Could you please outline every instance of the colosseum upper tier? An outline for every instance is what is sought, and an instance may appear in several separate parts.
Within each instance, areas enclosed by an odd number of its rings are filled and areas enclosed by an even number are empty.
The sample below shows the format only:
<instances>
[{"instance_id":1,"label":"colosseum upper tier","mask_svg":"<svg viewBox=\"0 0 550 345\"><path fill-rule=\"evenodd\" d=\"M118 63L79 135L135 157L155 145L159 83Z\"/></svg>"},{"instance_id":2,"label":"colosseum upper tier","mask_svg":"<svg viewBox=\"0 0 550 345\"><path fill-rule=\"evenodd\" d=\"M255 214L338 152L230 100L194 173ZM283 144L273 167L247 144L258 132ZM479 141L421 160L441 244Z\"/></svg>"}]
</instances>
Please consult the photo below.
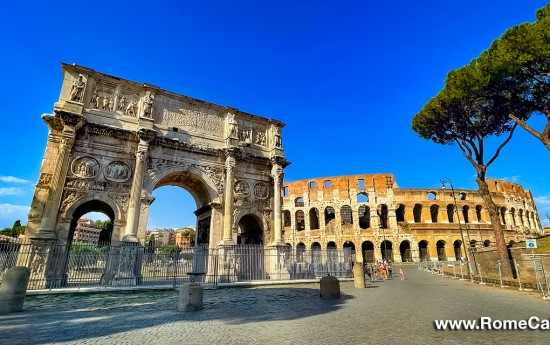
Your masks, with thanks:
<instances>
[{"instance_id":1,"label":"colosseum upper tier","mask_svg":"<svg viewBox=\"0 0 550 345\"><path fill-rule=\"evenodd\" d=\"M444 188L399 188L392 174L361 175L318 178L284 183L283 209L285 242L297 250L350 249L360 251L364 261L369 262L386 258L396 262L427 260L459 260L464 254L465 247L494 247L495 239L488 213L481 197L476 190L453 189L448 180ZM498 205L507 243L523 240L526 235L541 234L542 228L531 192L516 183L493 179L486 179L494 201Z\"/></svg>"}]
</instances>

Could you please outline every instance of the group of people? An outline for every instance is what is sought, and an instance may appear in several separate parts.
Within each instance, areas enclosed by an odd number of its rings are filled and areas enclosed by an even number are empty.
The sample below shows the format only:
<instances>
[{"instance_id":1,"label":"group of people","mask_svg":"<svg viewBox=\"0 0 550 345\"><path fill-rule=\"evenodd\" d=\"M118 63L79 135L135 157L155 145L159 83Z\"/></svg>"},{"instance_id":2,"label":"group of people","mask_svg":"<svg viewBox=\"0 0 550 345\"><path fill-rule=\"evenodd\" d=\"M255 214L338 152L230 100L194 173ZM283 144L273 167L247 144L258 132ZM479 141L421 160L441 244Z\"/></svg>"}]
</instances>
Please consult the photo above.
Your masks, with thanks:
<instances>
[{"instance_id":1,"label":"group of people","mask_svg":"<svg viewBox=\"0 0 550 345\"><path fill-rule=\"evenodd\" d=\"M376 260L376 263L364 263L364 268L365 274L369 277L371 282L374 282L378 280L378 277L385 281L389 278L393 278L393 271L392 264L391 260L382 259L382 261ZM400 279L403 280L405 279L403 267L400 267L399 270Z\"/></svg>"}]
</instances>

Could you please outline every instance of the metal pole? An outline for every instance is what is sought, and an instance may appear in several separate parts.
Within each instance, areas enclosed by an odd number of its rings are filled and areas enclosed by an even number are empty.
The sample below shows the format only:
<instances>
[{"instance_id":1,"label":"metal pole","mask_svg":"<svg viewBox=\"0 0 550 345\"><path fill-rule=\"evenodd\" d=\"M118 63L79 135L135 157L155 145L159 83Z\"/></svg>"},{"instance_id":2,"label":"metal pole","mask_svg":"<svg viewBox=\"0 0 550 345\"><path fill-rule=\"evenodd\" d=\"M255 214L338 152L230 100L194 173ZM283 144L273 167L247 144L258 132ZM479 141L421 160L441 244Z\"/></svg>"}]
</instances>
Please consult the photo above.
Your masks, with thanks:
<instances>
[{"instance_id":1,"label":"metal pole","mask_svg":"<svg viewBox=\"0 0 550 345\"><path fill-rule=\"evenodd\" d=\"M440 179L440 181L444 190L446 187L446 183L449 183L450 187L451 187L452 195L454 201L455 209L457 216L463 247L465 259L468 264L468 272L470 276L470 280L473 280L471 268L469 264L469 259L468 257L466 245L464 239L463 231L460 219L456 197L453 184L450 178L446 177L444 177ZM469 239L469 235L468 233L468 237Z\"/></svg>"}]
</instances>

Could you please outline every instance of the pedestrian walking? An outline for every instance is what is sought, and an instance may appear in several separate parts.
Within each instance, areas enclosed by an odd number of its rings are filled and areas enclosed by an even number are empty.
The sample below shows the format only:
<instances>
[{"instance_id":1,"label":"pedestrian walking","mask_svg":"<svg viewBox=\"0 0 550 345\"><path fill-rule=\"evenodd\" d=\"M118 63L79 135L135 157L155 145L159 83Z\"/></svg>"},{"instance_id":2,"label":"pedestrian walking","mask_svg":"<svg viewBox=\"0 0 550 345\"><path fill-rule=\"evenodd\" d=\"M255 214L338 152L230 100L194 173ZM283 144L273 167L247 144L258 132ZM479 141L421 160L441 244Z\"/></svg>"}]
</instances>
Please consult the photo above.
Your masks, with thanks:
<instances>
[{"instance_id":1,"label":"pedestrian walking","mask_svg":"<svg viewBox=\"0 0 550 345\"><path fill-rule=\"evenodd\" d=\"M402 280L406 279L405 278L403 267L400 267L399 272L401 281Z\"/></svg>"}]
</instances>

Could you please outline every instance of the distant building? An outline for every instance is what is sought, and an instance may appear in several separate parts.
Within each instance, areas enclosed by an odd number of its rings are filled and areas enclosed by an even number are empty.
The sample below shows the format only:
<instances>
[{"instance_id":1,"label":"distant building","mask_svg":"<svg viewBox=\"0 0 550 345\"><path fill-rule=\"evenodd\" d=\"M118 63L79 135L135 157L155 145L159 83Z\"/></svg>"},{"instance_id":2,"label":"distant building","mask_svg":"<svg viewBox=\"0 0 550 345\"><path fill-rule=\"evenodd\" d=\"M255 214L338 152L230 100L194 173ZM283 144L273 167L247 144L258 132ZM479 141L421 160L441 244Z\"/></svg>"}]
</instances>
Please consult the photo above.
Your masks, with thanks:
<instances>
[{"instance_id":1,"label":"distant building","mask_svg":"<svg viewBox=\"0 0 550 345\"><path fill-rule=\"evenodd\" d=\"M175 240L176 244L177 245L181 248L189 248L194 246L195 240L195 229L191 227L186 227L188 228L183 228L176 230Z\"/></svg>"},{"instance_id":2,"label":"distant building","mask_svg":"<svg viewBox=\"0 0 550 345\"><path fill-rule=\"evenodd\" d=\"M159 229L156 229L149 232L148 236L147 241L149 241L150 236L153 235L155 240L155 245L160 245L175 244L176 240L176 232L174 229L168 228L163 228Z\"/></svg>"},{"instance_id":3,"label":"distant building","mask_svg":"<svg viewBox=\"0 0 550 345\"><path fill-rule=\"evenodd\" d=\"M82 242L89 243L98 244L100 235L102 228L92 220L84 218L80 218L77 222L73 239L73 241L78 242Z\"/></svg>"},{"instance_id":4,"label":"distant building","mask_svg":"<svg viewBox=\"0 0 550 345\"><path fill-rule=\"evenodd\" d=\"M550 226L546 226L548 227L544 227L543 230L543 234L545 235L549 235L550 233Z\"/></svg>"}]
</instances>

